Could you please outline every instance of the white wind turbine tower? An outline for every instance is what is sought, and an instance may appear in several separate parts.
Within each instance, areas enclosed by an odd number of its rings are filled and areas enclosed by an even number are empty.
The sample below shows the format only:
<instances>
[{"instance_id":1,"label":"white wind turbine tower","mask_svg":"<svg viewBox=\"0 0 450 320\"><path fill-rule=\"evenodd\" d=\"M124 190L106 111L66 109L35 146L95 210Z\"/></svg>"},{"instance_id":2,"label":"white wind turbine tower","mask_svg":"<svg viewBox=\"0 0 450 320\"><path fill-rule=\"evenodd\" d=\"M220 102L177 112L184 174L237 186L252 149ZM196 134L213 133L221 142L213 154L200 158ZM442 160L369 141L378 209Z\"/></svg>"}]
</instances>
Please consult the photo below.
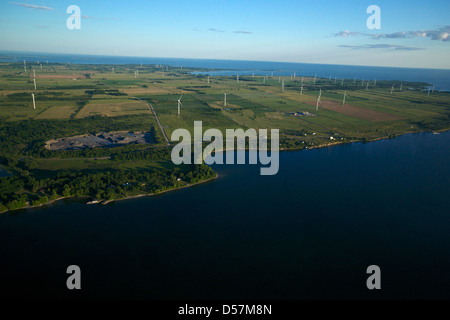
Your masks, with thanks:
<instances>
[{"instance_id":1,"label":"white wind turbine tower","mask_svg":"<svg viewBox=\"0 0 450 320\"><path fill-rule=\"evenodd\" d=\"M319 95L317 99L316 107L316 111L318 111L318 109L319 105L322 92L321 88L320 91Z\"/></svg>"},{"instance_id":2,"label":"white wind turbine tower","mask_svg":"<svg viewBox=\"0 0 450 320\"><path fill-rule=\"evenodd\" d=\"M180 110L183 105L182 106L181 100L183 96L182 94L180 98L179 98L177 102L178 102L178 115L180 115Z\"/></svg>"},{"instance_id":3,"label":"white wind turbine tower","mask_svg":"<svg viewBox=\"0 0 450 320\"><path fill-rule=\"evenodd\" d=\"M224 92L224 107L228 106L227 105L227 93Z\"/></svg>"},{"instance_id":4,"label":"white wind turbine tower","mask_svg":"<svg viewBox=\"0 0 450 320\"><path fill-rule=\"evenodd\" d=\"M316 82L317 74L315 74L314 81L314 85Z\"/></svg>"},{"instance_id":5,"label":"white wind turbine tower","mask_svg":"<svg viewBox=\"0 0 450 320\"><path fill-rule=\"evenodd\" d=\"M237 78L235 79L237 79L237 83L239 83L239 74L237 74Z\"/></svg>"},{"instance_id":6,"label":"white wind turbine tower","mask_svg":"<svg viewBox=\"0 0 450 320\"><path fill-rule=\"evenodd\" d=\"M304 94L303 93L303 86L302 84L301 89L300 95Z\"/></svg>"},{"instance_id":7,"label":"white wind turbine tower","mask_svg":"<svg viewBox=\"0 0 450 320\"><path fill-rule=\"evenodd\" d=\"M34 77L33 81L34 85L34 90L36 90L36 80Z\"/></svg>"},{"instance_id":8,"label":"white wind turbine tower","mask_svg":"<svg viewBox=\"0 0 450 320\"><path fill-rule=\"evenodd\" d=\"M263 84L267 83L266 82L266 76L264 76L263 80Z\"/></svg>"},{"instance_id":9,"label":"white wind turbine tower","mask_svg":"<svg viewBox=\"0 0 450 320\"><path fill-rule=\"evenodd\" d=\"M42 64L40 64L40 70L42 70Z\"/></svg>"},{"instance_id":10,"label":"white wind turbine tower","mask_svg":"<svg viewBox=\"0 0 450 320\"><path fill-rule=\"evenodd\" d=\"M282 92L286 91L285 90L284 78L282 81Z\"/></svg>"},{"instance_id":11,"label":"white wind turbine tower","mask_svg":"<svg viewBox=\"0 0 450 320\"><path fill-rule=\"evenodd\" d=\"M279 84L281 81L281 76L279 76Z\"/></svg>"},{"instance_id":12,"label":"white wind turbine tower","mask_svg":"<svg viewBox=\"0 0 450 320\"><path fill-rule=\"evenodd\" d=\"M392 93L393 95L394 85L392 85L391 91L391 95Z\"/></svg>"},{"instance_id":13,"label":"white wind turbine tower","mask_svg":"<svg viewBox=\"0 0 450 320\"><path fill-rule=\"evenodd\" d=\"M36 78L35 70L33 68L33 77Z\"/></svg>"},{"instance_id":14,"label":"white wind turbine tower","mask_svg":"<svg viewBox=\"0 0 450 320\"><path fill-rule=\"evenodd\" d=\"M208 76L207 81L208 84L210 84L210 76Z\"/></svg>"},{"instance_id":15,"label":"white wind turbine tower","mask_svg":"<svg viewBox=\"0 0 450 320\"><path fill-rule=\"evenodd\" d=\"M341 87L344 83L344 79L342 79L341 82Z\"/></svg>"},{"instance_id":16,"label":"white wind turbine tower","mask_svg":"<svg viewBox=\"0 0 450 320\"><path fill-rule=\"evenodd\" d=\"M304 77L302 77L301 83L302 87L304 82Z\"/></svg>"},{"instance_id":17,"label":"white wind turbine tower","mask_svg":"<svg viewBox=\"0 0 450 320\"><path fill-rule=\"evenodd\" d=\"M366 88L366 92L368 89L369 85L369 81L367 81Z\"/></svg>"},{"instance_id":18,"label":"white wind turbine tower","mask_svg":"<svg viewBox=\"0 0 450 320\"><path fill-rule=\"evenodd\" d=\"M341 104L345 105L346 95L346 90L345 90L343 99L343 103Z\"/></svg>"},{"instance_id":19,"label":"white wind turbine tower","mask_svg":"<svg viewBox=\"0 0 450 320\"><path fill-rule=\"evenodd\" d=\"M294 72L294 81L296 78L296 72Z\"/></svg>"},{"instance_id":20,"label":"white wind turbine tower","mask_svg":"<svg viewBox=\"0 0 450 320\"><path fill-rule=\"evenodd\" d=\"M399 92L402 92L403 86L402 82L399 90L401 91Z\"/></svg>"},{"instance_id":21,"label":"white wind turbine tower","mask_svg":"<svg viewBox=\"0 0 450 320\"><path fill-rule=\"evenodd\" d=\"M36 109L35 100L35 96L36 95L32 94L33 108Z\"/></svg>"}]
</instances>

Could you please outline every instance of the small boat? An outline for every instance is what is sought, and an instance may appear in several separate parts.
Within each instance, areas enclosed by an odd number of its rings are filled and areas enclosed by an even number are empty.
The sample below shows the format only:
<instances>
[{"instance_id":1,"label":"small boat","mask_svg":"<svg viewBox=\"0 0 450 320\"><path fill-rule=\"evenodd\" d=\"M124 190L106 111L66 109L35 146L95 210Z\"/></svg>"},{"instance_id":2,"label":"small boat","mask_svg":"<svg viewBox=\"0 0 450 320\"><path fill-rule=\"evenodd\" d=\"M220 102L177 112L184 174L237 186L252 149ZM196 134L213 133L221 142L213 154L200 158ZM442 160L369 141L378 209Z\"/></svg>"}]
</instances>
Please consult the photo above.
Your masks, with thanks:
<instances>
[{"instance_id":1,"label":"small boat","mask_svg":"<svg viewBox=\"0 0 450 320\"><path fill-rule=\"evenodd\" d=\"M435 135L439 135L440 133L436 131L434 131L433 134Z\"/></svg>"},{"instance_id":2,"label":"small boat","mask_svg":"<svg viewBox=\"0 0 450 320\"><path fill-rule=\"evenodd\" d=\"M88 205L93 204L98 204L101 202L97 200L94 200L92 201L87 202Z\"/></svg>"}]
</instances>

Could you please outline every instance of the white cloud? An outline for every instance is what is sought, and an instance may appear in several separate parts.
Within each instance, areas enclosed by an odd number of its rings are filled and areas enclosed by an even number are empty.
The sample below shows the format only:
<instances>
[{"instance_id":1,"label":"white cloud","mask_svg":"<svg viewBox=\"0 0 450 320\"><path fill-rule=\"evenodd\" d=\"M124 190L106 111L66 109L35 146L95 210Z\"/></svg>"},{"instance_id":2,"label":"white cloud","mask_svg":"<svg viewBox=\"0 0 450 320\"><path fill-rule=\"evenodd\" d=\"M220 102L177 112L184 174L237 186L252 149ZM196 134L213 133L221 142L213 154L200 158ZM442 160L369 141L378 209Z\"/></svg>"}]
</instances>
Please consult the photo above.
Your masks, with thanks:
<instances>
[{"instance_id":1,"label":"white cloud","mask_svg":"<svg viewBox=\"0 0 450 320\"><path fill-rule=\"evenodd\" d=\"M44 6L40 6L24 3L9 2L9 3L17 6L21 6L23 7L32 9L37 10L46 10L51 11L49 10L54 10L54 8Z\"/></svg>"},{"instance_id":2,"label":"white cloud","mask_svg":"<svg viewBox=\"0 0 450 320\"><path fill-rule=\"evenodd\" d=\"M338 37L361 36L365 36L370 37L373 39L403 39L408 38L423 37L423 38L427 37L433 40L450 41L450 25L433 30L423 31L406 31L391 33L372 34L359 32L342 31L333 35Z\"/></svg>"}]
</instances>

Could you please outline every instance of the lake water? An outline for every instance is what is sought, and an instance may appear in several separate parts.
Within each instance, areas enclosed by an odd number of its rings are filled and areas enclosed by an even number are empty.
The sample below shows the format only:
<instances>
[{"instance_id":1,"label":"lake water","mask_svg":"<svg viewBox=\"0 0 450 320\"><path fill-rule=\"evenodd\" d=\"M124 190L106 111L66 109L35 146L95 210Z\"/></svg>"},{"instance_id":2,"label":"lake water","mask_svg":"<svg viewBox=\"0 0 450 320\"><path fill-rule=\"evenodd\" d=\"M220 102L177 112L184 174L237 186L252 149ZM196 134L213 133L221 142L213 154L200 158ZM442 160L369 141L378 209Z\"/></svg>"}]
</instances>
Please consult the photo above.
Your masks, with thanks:
<instances>
[{"instance_id":1,"label":"lake water","mask_svg":"<svg viewBox=\"0 0 450 320\"><path fill-rule=\"evenodd\" d=\"M201 185L152 197L124 201L106 205L87 205L78 201L62 201L50 207L19 211L0 215L0 272L1 296L50 297L183 299L246 298L256 299L373 298L450 298L450 132L437 135L428 133L410 135L366 144L358 143L297 152L280 153L280 172L274 176L259 176L259 166L242 165L213 167L220 175L217 180ZM73 264L80 266L82 274L82 291L73 292L66 289L66 267ZM366 270L369 265L378 265L381 269L382 290L374 292L366 289Z\"/></svg>"},{"instance_id":2,"label":"lake water","mask_svg":"<svg viewBox=\"0 0 450 320\"><path fill-rule=\"evenodd\" d=\"M37 62L64 63L97 64L161 64L176 67L186 67L216 69L228 71L208 73L214 75L230 75L235 76L237 72L242 75L269 75L273 71L275 76L291 76L294 72L299 76L316 76L326 78L331 77L341 79L352 79L356 77L363 80L396 80L401 81L424 82L435 85L435 90L443 90L450 91L450 69L428 69L356 66L298 63L224 60L145 57L126 57L58 54L28 53L0 51L0 61L14 61L21 62L25 59L30 64Z\"/></svg>"}]
</instances>

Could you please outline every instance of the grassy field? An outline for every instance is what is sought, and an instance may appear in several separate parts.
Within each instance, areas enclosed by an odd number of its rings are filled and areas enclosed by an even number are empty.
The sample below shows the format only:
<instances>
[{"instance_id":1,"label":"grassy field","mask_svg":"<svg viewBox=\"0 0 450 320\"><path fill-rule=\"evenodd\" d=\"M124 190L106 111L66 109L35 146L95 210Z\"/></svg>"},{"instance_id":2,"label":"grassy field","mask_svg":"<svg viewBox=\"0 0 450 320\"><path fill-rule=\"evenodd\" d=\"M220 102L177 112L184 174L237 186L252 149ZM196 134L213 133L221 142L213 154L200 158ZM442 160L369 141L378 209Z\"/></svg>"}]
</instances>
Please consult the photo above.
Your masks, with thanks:
<instances>
[{"instance_id":1,"label":"grassy field","mask_svg":"<svg viewBox=\"0 0 450 320\"><path fill-rule=\"evenodd\" d=\"M323 145L333 135L343 140L376 139L404 133L428 130L443 130L449 128L450 94L436 91L428 96L425 83L403 83L401 92L399 81L370 81L368 88L361 80L345 79L341 81L307 77L292 79L288 77L268 77L265 82L263 77L241 76L239 83L235 77L211 76L209 84L205 76L190 75L190 69L182 70L171 68L167 71L151 66L121 65L122 66L43 64L27 65L27 74L20 62L0 65L0 118L4 121L18 121L28 119L76 119L100 115L110 117L141 114L145 117L154 117L147 102L152 104L168 137L177 127L192 130L194 121L203 121L203 127L223 130L230 128L281 129L283 139ZM177 101L183 94L181 115L177 115ZM36 110L32 108L31 93L36 95ZM316 111L316 104L321 89L321 101ZM224 106L224 92L227 92L227 107ZM311 116L294 115L302 112L308 112ZM33 82L34 74L32 70L36 73L36 91ZM346 90L346 104L341 104ZM118 96L107 90L118 90ZM281 85L281 80L286 85L283 93ZM139 76L135 78L135 70L139 70Z\"/></svg>"}]
</instances>

